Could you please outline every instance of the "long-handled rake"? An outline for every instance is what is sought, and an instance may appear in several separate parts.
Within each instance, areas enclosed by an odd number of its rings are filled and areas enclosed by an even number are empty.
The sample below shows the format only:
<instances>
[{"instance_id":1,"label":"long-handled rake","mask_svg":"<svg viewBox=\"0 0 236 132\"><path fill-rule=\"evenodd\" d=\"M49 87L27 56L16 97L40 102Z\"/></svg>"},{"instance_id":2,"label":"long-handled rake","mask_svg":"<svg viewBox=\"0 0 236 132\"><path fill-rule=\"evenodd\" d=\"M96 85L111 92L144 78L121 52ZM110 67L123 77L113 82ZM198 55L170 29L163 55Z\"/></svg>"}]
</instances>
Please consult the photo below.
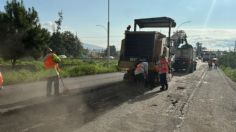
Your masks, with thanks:
<instances>
[{"instance_id":1,"label":"long-handled rake","mask_svg":"<svg viewBox=\"0 0 236 132\"><path fill-rule=\"evenodd\" d=\"M60 79L62 83L63 87L63 94L68 94L69 92L69 88L65 86L64 82L61 76L59 76Z\"/></svg>"}]
</instances>

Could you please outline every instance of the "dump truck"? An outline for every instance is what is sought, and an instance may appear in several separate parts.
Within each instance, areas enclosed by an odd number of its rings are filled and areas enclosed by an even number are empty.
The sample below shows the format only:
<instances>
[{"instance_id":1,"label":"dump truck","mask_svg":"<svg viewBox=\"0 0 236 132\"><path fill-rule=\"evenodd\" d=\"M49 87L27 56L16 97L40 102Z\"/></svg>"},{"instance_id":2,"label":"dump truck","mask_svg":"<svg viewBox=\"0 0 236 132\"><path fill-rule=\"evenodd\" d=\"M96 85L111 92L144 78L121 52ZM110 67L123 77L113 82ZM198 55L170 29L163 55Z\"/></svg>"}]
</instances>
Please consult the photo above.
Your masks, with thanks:
<instances>
[{"instance_id":1,"label":"dump truck","mask_svg":"<svg viewBox=\"0 0 236 132\"><path fill-rule=\"evenodd\" d=\"M176 24L174 20L170 18L166 17L156 17L158 18L153 18L135 19L134 27L134 31L126 31L125 33L125 37L122 41L121 43L121 47L120 56L118 64L119 68L127 70L127 71L124 76L124 80L129 81L134 81L134 71L137 61L148 62L148 82L152 83L154 79L154 68L155 64L159 61L161 55L165 55L168 59L170 53L169 49L171 46L170 41L170 37L166 37L167 36L159 32L153 31L136 31L137 26L139 26L139 28L151 28L155 27L164 28L169 28L169 36L171 32L171 28L176 26Z\"/></svg>"},{"instance_id":2,"label":"dump truck","mask_svg":"<svg viewBox=\"0 0 236 132\"><path fill-rule=\"evenodd\" d=\"M184 70L188 72L189 73L191 73L196 70L197 63L196 58L196 52L193 47L193 46L189 44L184 44L186 45L182 45L179 49L178 47L175 52L175 57L173 65L173 69L176 71L182 71Z\"/></svg>"},{"instance_id":3,"label":"dump truck","mask_svg":"<svg viewBox=\"0 0 236 132\"><path fill-rule=\"evenodd\" d=\"M173 49L172 49L174 54L174 58L173 60L172 67L174 70L175 71L182 71L184 70L188 72L189 73L194 72L192 71L196 70L197 63L196 58L196 52L192 45L189 44L187 40L187 35L185 31L184 30L181 30L174 32L171 38L174 44Z\"/></svg>"},{"instance_id":4,"label":"dump truck","mask_svg":"<svg viewBox=\"0 0 236 132\"><path fill-rule=\"evenodd\" d=\"M209 60L213 60L212 59L217 57L217 55L216 54L211 52L212 51L204 51L202 54L202 61L205 62Z\"/></svg>"}]
</instances>

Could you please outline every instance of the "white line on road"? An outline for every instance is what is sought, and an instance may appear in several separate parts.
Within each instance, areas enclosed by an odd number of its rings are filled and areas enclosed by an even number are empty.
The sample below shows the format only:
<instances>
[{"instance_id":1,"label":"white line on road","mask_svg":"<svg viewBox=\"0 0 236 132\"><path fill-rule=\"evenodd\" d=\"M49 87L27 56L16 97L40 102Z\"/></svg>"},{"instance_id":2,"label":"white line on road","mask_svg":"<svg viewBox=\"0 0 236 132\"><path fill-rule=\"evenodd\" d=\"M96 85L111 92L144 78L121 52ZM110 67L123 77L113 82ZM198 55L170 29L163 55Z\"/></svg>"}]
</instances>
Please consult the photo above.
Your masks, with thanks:
<instances>
[{"instance_id":1,"label":"white line on road","mask_svg":"<svg viewBox=\"0 0 236 132\"><path fill-rule=\"evenodd\" d=\"M27 128L23 129L22 132L27 132L31 129L33 129L46 125L43 123L39 123L37 124Z\"/></svg>"},{"instance_id":2,"label":"white line on road","mask_svg":"<svg viewBox=\"0 0 236 132\"><path fill-rule=\"evenodd\" d=\"M187 106L189 106L189 104L193 97L196 91L201 85L204 81L204 79L206 75L206 71L205 70L201 78L198 82L196 86L186 102L183 107L183 113L182 111L183 115L179 118L181 119L181 123L175 127L177 127L176 131L175 129L174 132L179 132L181 127L182 127L183 123L184 123L185 115L187 112L188 111Z\"/></svg>"}]
</instances>

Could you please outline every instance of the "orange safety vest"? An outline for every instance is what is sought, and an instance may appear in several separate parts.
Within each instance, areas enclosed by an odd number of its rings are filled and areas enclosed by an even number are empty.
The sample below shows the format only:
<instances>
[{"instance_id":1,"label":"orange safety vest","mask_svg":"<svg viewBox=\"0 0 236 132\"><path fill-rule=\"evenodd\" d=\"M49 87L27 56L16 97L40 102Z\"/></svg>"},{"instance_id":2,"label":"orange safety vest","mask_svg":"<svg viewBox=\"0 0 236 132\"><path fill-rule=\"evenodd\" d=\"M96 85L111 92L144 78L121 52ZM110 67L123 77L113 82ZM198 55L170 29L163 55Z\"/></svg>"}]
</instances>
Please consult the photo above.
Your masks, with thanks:
<instances>
[{"instance_id":1,"label":"orange safety vest","mask_svg":"<svg viewBox=\"0 0 236 132\"><path fill-rule=\"evenodd\" d=\"M168 73L169 70L168 66L168 62L165 60L161 60L159 66L159 72L162 73Z\"/></svg>"},{"instance_id":2,"label":"orange safety vest","mask_svg":"<svg viewBox=\"0 0 236 132\"><path fill-rule=\"evenodd\" d=\"M50 54L47 56L46 57L44 60L44 65L46 69L55 68L55 67L57 63L53 60L53 54Z\"/></svg>"},{"instance_id":3,"label":"orange safety vest","mask_svg":"<svg viewBox=\"0 0 236 132\"><path fill-rule=\"evenodd\" d=\"M3 77L0 71L0 86L4 85L3 84Z\"/></svg>"}]
</instances>

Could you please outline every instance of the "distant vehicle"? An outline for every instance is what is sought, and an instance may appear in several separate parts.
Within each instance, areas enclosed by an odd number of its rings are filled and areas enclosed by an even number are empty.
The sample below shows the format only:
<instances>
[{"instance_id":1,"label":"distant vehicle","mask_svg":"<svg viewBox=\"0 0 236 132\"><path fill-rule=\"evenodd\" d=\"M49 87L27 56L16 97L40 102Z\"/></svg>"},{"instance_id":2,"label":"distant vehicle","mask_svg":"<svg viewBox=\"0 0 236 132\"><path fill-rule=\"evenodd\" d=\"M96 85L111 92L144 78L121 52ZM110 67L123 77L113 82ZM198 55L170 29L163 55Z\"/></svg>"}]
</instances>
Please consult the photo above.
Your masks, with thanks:
<instances>
[{"instance_id":1,"label":"distant vehicle","mask_svg":"<svg viewBox=\"0 0 236 132\"><path fill-rule=\"evenodd\" d=\"M150 82L155 79L153 78L155 77L151 76L154 72L154 68L155 64L159 61L161 55L165 55L168 59L169 55L169 48L170 44L167 41L167 37L159 32L149 31L136 31L136 26L137 24L140 28L151 27L168 27L170 32L171 27L175 27L176 25L175 21L173 19L166 17L159 17L157 18L136 19L135 22L135 26L134 31L126 31L125 33L125 37L122 41L120 55L118 65L120 69L125 69L128 71L127 72L124 76L124 80L126 80L130 81L134 79L134 74L135 64L139 61L148 62L148 66L149 72L148 70L149 75L148 80Z\"/></svg>"},{"instance_id":2,"label":"distant vehicle","mask_svg":"<svg viewBox=\"0 0 236 132\"><path fill-rule=\"evenodd\" d=\"M218 61L218 58L213 58L212 60L214 61Z\"/></svg>"},{"instance_id":3,"label":"distant vehicle","mask_svg":"<svg viewBox=\"0 0 236 132\"><path fill-rule=\"evenodd\" d=\"M204 52L202 55L202 61L205 62L212 59L217 57L218 56L214 53L210 52Z\"/></svg>"},{"instance_id":4,"label":"distant vehicle","mask_svg":"<svg viewBox=\"0 0 236 132\"><path fill-rule=\"evenodd\" d=\"M211 53L210 55L210 59L216 58L218 56L214 53Z\"/></svg>"},{"instance_id":5,"label":"distant vehicle","mask_svg":"<svg viewBox=\"0 0 236 132\"><path fill-rule=\"evenodd\" d=\"M181 47L181 48L176 49L175 59L173 65L174 70L177 71L181 70L185 70L190 73L191 73L195 70L196 70L197 63L196 58L196 53L192 46L193 45L186 44L182 46Z\"/></svg>"},{"instance_id":6,"label":"distant vehicle","mask_svg":"<svg viewBox=\"0 0 236 132\"><path fill-rule=\"evenodd\" d=\"M114 59L116 57L110 56L109 55L109 59Z\"/></svg>"},{"instance_id":7,"label":"distant vehicle","mask_svg":"<svg viewBox=\"0 0 236 132\"><path fill-rule=\"evenodd\" d=\"M178 31L176 31L172 36L172 40L174 43L174 55L175 53L174 62L172 64L172 68L176 71L184 70L190 73L196 70L197 61L196 52L192 45L188 44L187 38L187 34L182 30Z\"/></svg>"},{"instance_id":8,"label":"distant vehicle","mask_svg":"<svg viewBox=\"0 0 236 132\"><path fill-rule=\"evenodd\" d=\"M204 62L209 60L209 53L204 53L202 56L202 61Z\"/></svg>"},{"instance_id":9,"label":"distant vehicle","mask_svg":"<svg viewBox=\"0 0 236 132\"><path fill-rule=\"evenodd\" d=\"M115 59L115 57L111 56L107 57L107 56L103 58L107 59L109 58L110 59Z\"/></svg>"},{"instance_id":10,"label":"distant vehicle","mask_svg":"<svg viewBox=\"0 0 236 132\"><path fill-rule=\"evenodd\" d=\"M59 57L64 59L68 57L65 55L59 55Z\"/></svg>"}]
</instances>

